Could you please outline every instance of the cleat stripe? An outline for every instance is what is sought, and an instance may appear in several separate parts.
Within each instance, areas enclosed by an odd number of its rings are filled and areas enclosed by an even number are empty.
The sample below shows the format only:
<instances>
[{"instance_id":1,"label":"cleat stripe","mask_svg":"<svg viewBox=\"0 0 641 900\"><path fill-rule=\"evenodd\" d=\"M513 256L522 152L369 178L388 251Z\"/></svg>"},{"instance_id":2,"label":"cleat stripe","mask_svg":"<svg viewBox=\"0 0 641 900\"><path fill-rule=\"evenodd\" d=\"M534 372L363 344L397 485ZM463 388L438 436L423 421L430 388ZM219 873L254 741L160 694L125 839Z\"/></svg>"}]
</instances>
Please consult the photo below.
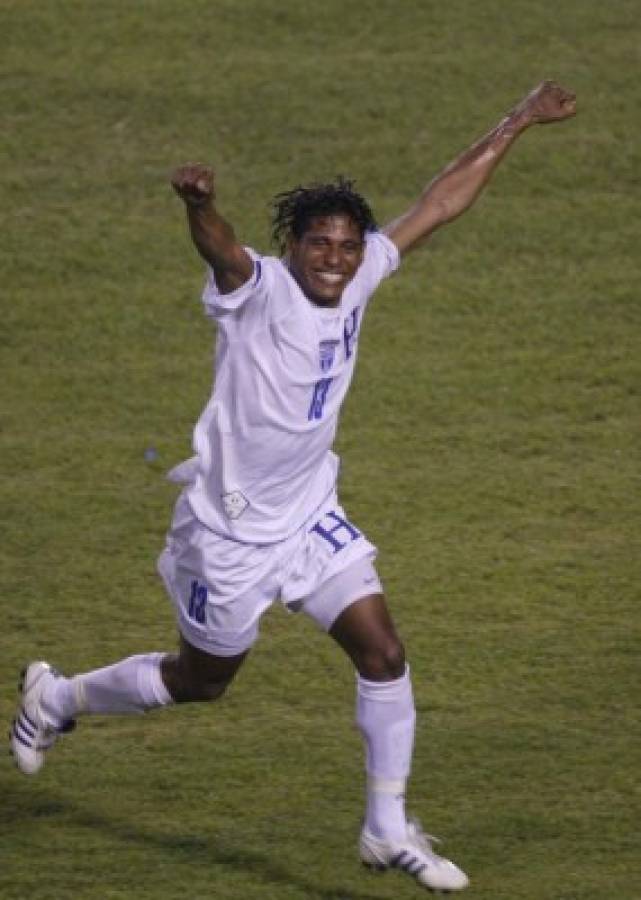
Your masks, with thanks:
<instances>
[{"instance_id":1,"label":"cleat stripe","mask_svg":"<svg viewBox=\"0 0 641 900\"><path fill-rule=\"evenodd\" d=\"M34 734L37 729L37 725L28 715L23 707L21 707L20 712L20 716L28 722L34 732Z\"/></svg>"},{"instance_id":2,"label":"cleat stripe","mask_svg":"<svg viewBox=\"0 0 641 900\"><path fill-rule=\"evenodd\" d=\"M413 857L407 860L402 863L402 867L404 871L408 872L410 874L414 875L414 868L418 863L420 866L420 862L415 858L417 857Z\"/></svg>"},{"instance_id":3,"label":"cleat stripe","mask_svg":"<svg viewBox=\"0 0 641 900\"><path fill-rule=\"evenodd\" d=\"M27 742L18 732L15 728L12 736L27 748L31 750L34 749L31 743Z\"/></svg>"},{"instance_id":4,"label":"cleat stripe","mask_svg":"<svg viewBox=\"0 0 641 900\"><path fill-rule=\"evenodd\" d=\"M24 729L19 721L14 721L14 734L20 737L23 742L29 745L33 745L34 741L34 736Z\"/></svg>"},{"instance_id":5,"label":"cleat stripe","mask_svg":"<svg viewBox=\"0 0 641 900\"><path fill-rule=\"evenodd\" d=\"M29 720L22 715L20 715L17 720L15 720L17 724L24 733L32 738L35 737L36 731L32 726Z\"/></svg>"},{"instance_id":6,"label":"cleat stripe","mask_svg":"<svg viewBox=\"0 0 641 900\"><path fill-rule=\"evenodd\" d=\"M416 877L427 867L426 864L421 864L419 860L415 859L406 867L406 871L410 874Z\"/></svg>"}]
</instances>

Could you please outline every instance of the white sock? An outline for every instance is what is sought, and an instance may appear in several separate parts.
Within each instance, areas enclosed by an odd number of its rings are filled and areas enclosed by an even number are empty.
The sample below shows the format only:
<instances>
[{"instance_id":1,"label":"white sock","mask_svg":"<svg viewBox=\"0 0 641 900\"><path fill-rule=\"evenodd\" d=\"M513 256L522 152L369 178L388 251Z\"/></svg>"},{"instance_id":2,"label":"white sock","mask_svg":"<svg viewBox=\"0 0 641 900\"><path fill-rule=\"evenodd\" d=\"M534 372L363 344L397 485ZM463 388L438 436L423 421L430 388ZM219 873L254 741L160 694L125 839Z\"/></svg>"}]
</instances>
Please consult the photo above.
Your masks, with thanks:
<instances>
[{"instance_id":1,"label":"white sock","mask_svg":"<svg viewBox=\"0 0 641 900\"><path fill-rule=\"evenodd\" d=\"M160 665L165 653L149 653L130 657L112 665L68 678L60 677L51 680L44 690L41 699L42 711L51 724L58 728L64 721L85 713L113 714L118 713L141 713L151 708L171 704L173 700L162 680Z\"/></svg>"},{"instance_id":2,"label":"white sock","mask_svg":"<svg viewBox=\"0 0 641 900\"><path fill-rule=\"evenodd\" d=\"M366 746L367 798L365 825L370 832L379 838L394 839L403 837L406 832L405 799L405 785L410 772L415 728L415 712L409 668L402 677L390 682L377 682L369 681L357 675L357 704L356 721L364 737Z\"/></svg>"}]
</instances>

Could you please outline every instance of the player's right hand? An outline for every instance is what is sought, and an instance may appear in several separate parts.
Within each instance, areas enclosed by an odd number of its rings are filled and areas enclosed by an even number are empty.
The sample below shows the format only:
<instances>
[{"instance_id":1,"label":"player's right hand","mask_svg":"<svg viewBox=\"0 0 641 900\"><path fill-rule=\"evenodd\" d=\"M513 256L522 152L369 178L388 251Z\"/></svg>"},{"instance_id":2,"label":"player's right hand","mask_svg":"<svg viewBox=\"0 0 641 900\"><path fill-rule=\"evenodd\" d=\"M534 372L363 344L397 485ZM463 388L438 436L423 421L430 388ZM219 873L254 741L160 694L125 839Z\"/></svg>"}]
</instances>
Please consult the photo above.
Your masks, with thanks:
<instances>
[{"instance_id":1,"label":"player's right hand","mask_svg":"<svg viewBox=\"0 0 641 900\"><path fill-rule=\"evenodd\" d=\"M185 203L190 206L201 206L205 205L214 199L214 173L211 167L201 164L188 164L176 168L172 174L171 179L172 187Z\"/></svg>"}]
</instances>

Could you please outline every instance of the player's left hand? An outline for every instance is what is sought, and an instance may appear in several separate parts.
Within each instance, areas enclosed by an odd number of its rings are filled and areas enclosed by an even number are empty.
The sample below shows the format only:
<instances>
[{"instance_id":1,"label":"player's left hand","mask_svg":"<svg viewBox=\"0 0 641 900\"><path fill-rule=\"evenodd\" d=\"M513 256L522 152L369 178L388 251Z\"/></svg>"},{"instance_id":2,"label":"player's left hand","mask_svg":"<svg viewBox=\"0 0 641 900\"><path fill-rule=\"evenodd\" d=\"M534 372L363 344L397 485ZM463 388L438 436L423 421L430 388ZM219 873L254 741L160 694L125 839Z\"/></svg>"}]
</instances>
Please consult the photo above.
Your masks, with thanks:
<instances>
[{"instance_id":1,"label":"player's left hand","mask_svg":"<svg viewBox=\"0 0 641 900\"><path fill-rule=\"evenodd\" d=\"M564 120L575 115L576 111L576 95L572 92L565 89L555 82L550 80L545 80L521 101L517 109L519 115L527 125L534 124L545 124Z\"/></svg>"}]
</instances>

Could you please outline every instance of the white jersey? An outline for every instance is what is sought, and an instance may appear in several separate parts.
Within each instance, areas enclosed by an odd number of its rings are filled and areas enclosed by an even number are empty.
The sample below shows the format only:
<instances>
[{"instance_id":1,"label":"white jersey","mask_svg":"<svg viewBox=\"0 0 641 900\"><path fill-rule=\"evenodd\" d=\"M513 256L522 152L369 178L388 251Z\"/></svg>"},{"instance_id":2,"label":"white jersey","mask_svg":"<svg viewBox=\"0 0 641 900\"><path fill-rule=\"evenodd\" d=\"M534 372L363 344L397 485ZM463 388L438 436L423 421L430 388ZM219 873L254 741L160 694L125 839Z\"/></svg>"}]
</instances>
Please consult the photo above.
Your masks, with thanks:
<instances>
[{"instance_id":1,"label":"white jersey","mask_svg":"<svg viewBox=\"0 0 641 900\"><path fill-rule=\"evenodd\" d=\"M336 432L340 408L352 379L361 324L367 302L381 280L399 267L399 253L392 241L376 231L367 235L363 262L344 291L338 307L318 307L306 297L282 260L250 253L254 261L254 275L233 293L220 294L211 270L202 296L206 314L217 321L214 391L194 430L194 448L197 455L196 474L186 493L197 518L215 532L245 543L262 544L283 540L299 529L335 488L339 462L331 450Z\"/></svg>"}]
</instances>

